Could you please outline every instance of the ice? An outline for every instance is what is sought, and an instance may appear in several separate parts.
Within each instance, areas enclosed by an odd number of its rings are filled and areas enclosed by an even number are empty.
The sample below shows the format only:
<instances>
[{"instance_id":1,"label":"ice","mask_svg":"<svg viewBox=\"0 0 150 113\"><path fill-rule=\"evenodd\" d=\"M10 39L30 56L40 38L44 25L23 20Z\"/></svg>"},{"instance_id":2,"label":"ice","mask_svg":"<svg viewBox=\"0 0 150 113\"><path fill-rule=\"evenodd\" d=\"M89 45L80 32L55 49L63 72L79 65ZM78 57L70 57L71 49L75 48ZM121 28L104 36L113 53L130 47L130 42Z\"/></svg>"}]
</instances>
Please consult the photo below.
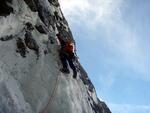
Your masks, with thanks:
<instances>
[{"instance_id":1,"label":"ice","mask_svg":"<svg viewBox=\"0 0 150 113\"><path fill-rule=\"evenodd\" d=\"M6 17L0 17L0 27L1 25L0 32L0 37L12 35L11 34L19 33L17 32L20 31L21 28L22 30L22 23L18 22L16 15L12 14Z\"/></svg>"},{"instance_id":2,"label":"ice","mask_svg":"<svg viewBox=\"0 0 150 113\"><path fill-rule=\"evenodd\" d=\"M84 84L83 80L80 79L84 73L79 70L77 80L72 77L73 74L70 68L71 73L67 75L59 71L62 66L60 62L58 50L60 45L58 43L56 39L56 35L59 31L56 26L61 20L58 21L54 20L52 25L48 23L49 19L48 17L54 18L54 12L57 11L59 17L64 19L60 7L49 3L48 0L36 0L37 4L41 6L43 11L42 13L43 21L39 15L39 11L37 12L32 12L26 3L22 0L13 0L11 5L15 12L5 17L0 17L0 38L12 35L12 38L8 40L0 40L0 102L0 113L40 113L46 109L46 113L95 113L92 107L94 103L98 104L96 93L94 88L92 93L88 88L91 83L88 84ZM33 39L35 40L39 47L39 59L34 51L29 48L25 45L26 51L26 56L22 57L17 51L17 47L16 43L18 38L22 39L23 43L25 43L24 40L26 31L25 28L25 23L31 23L34 29L31 33ZM35 27L35 25L41 25L45 28L47 33L41 34ZM68 28L67 22L63 21L61 23ZM47 54L44 54L45 50L47 50ZM51 41L55 41L52 45ZM49 102L50 97L51 101Z\"/></svg>"}]
</instances>

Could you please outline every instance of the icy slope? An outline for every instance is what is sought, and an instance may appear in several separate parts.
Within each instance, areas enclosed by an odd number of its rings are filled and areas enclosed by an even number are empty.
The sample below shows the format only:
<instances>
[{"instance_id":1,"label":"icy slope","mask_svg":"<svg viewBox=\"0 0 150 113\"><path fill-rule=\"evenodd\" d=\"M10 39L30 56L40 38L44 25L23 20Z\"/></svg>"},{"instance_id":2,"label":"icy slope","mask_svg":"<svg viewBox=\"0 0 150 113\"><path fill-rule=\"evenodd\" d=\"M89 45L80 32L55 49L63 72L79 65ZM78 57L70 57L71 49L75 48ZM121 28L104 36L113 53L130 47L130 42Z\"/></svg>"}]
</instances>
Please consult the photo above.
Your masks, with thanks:
<instances>
[{"instance_id":1,"label":"icy slope","mask_svg":"<svg viewBox=\"0 0 150 113\"><path fill-rule=\"evenodd\" d=\"M94 88L86 73L82 67L79 62L77 62L78 70L78 75L77 80L72 78L72 72L70 75L66 75L60 72L61 64L59 60L58 54L58 50L59 46L56 39L56 35L58 32L65 36L69 36L73 40L72 34L64 17L61 11L59 4L57 0L0 0L0 60L0 113L110 113L110 111L105 104L98 99Z\"/></svg>"}]
</instances>

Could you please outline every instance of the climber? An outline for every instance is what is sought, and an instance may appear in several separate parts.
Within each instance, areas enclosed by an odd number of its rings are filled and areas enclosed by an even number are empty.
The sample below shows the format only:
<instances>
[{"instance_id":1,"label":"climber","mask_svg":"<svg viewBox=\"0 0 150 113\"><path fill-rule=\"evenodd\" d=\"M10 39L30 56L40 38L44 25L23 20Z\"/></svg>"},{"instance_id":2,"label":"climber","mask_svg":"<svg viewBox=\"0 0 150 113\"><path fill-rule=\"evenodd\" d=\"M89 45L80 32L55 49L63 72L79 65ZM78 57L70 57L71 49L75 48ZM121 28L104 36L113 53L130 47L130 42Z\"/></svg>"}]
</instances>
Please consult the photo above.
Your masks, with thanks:
<instances>
[{"instance_id":1,"label":"climber","mask_svg":"<svg viewBox=\"0 0 150 113\"><path fill-rule=\"evenodd\" d=\"M69 74L70 72L68 68L68 64L69 63L70 66L73 71L73 78L76 78L77 74L77 71L75 66L73 62L74 62L76 58L74 52L74 45L70 39L63 39L59 33L56 35L57 37L61 47L59 51L60 59L62 63L63 67L61 70L64 74L65 73ZM68 61L68 63L66 62Z\"/></svg>"}]
</instances>

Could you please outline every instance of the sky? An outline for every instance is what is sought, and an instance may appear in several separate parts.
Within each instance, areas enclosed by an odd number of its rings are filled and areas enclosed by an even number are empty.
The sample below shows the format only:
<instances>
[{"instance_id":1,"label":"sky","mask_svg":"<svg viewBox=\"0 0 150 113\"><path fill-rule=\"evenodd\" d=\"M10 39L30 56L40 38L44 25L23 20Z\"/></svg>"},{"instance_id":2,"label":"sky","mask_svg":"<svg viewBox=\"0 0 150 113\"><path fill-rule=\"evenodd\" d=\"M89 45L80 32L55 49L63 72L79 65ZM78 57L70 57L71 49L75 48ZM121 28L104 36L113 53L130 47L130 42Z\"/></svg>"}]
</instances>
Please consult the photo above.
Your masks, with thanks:
<instances>
[{"instance_id":1,"label":"sky","mask_svg":"<svg viewBox=\"0 0 150 113\"><path fill-rule=\"evenodd\" d=\"M150 64L150 27L150 0L93 0L74 0L59 0L61 5L62 10L69 24L73 34L75 40L77 45L77 53L80 59L81 63L87 72L95 87L97 92L98 97L106 103L113 113L150 113L150 68L149 70Z\"/></svg>"}]
</instances>

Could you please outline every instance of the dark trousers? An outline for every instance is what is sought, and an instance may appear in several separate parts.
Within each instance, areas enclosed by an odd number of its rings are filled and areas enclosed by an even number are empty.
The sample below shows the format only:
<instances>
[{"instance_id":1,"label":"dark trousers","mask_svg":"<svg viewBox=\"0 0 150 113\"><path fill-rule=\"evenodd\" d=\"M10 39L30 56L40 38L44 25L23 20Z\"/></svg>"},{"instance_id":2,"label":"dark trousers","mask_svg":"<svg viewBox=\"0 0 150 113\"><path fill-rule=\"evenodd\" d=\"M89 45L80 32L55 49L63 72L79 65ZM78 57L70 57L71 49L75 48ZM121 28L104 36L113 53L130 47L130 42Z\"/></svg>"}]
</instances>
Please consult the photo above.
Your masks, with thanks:
<instances>
[{"instance_id":1,"label":"dark trousers","mask_svg":"<svg viewBox=\"0 0 150 113\"><path fill-rule=\"evenodd\" d=\"M60 59L62 63L63 67L64 68L68 69L68 64L69 63L70 66L73 71L74 75L75 74L77 73L76 68L73 62L74 57L73 59L74 55L70 53L60 52ZM68 61L68 63L66 62Z\"/></svg>"}]
</instances>

